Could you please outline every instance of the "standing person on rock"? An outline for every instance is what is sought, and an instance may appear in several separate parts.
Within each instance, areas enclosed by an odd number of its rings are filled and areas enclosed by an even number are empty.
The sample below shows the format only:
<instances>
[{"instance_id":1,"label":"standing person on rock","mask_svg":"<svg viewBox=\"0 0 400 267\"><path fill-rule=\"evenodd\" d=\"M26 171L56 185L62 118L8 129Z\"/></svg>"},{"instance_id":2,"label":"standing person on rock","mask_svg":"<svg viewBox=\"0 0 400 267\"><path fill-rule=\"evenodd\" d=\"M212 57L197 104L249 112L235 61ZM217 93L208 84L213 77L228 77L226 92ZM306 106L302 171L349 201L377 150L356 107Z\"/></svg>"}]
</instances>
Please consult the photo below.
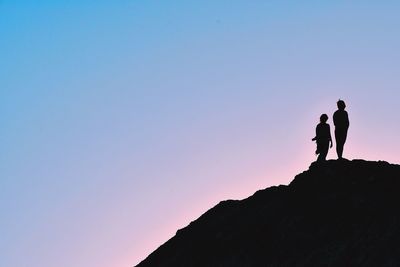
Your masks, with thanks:
<instances>
[{"instance_id":1,"label":"standing person on rock","mask_svg":"<svg viewBox=\"0 0 400 267\"><path fill-rule=\"evenodd\" d=\"M317 160L318 162L322 162L326 160L326 157L328 153L329 148L333 147L332 146L332 140L331 136L330 127L328 123L327 124L328 117L325 113L320 116L320 123L317 125L316 130L316 135L312 140L312 141L316 141L317 145L317 147L316 154L319 155Z\"/></svg>"},{"instance_id":2,"label":"standing person on rock","mask_svg":"<svg viewBox=\"0 0 400 267\"><path fill-rule=\"evenodd\" d=\"M347 134L349 126L349 120L347 111L345 111L346 105L344 101L340 99L337 103L338 110L336 111L335 112L333 116L333 120L335 127L336 150L337 151L338 159L342 159L343 157L344 144L345 144L347 138Z\"/></svg>"}]
</instances>

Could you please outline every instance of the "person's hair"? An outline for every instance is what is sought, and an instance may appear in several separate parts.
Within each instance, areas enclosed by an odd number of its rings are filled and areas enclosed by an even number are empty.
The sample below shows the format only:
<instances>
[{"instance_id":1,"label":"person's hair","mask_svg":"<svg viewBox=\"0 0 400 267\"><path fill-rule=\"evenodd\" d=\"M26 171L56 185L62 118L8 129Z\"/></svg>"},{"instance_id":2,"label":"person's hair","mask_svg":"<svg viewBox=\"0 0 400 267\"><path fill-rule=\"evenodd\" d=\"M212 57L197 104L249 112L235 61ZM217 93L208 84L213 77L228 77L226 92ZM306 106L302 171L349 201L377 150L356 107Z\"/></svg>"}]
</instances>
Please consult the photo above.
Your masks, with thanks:
<instances>
[{"instance_id":1,"label":"person's hair","mask_svg":"<svg viewBox=\"0 0 400 267\"><path fill-rule=\"evenodd\" d=\"M338 109L343 110L346 108L346 105L344 101L339 99L339 102L338 100L337 105Z\"/></svg>"},{"instance_id":2,"label":"person's hair","mask_svg":"<svg viewBox=\"0 0 400 267\"><path fill-rule=\"evenodd\" d=\"M320 117L320 122L325 122L323 123L327 122L328 118L329 117L325 114L322 114Z\"/></svg>"}]
</instances>

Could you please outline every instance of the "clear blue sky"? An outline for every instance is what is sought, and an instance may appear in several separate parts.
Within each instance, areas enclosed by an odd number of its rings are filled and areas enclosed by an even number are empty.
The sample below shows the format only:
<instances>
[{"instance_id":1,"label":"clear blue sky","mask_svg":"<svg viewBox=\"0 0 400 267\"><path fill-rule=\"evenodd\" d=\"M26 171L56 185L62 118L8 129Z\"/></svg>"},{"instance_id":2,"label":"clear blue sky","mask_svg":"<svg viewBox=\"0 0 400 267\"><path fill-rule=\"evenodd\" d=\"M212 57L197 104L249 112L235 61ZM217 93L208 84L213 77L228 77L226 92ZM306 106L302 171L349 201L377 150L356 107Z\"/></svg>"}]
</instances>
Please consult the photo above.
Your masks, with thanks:
<instances>
[{"instance_id":1,"label":"clear blue sky","mask_svg":"<svg viewBox=\"0 0 400 267\"><path fill-rule=\"evenodd\" d=\"M0 148L0 266L31 267L118 267L136 264L183 227L221 200L244 198L265 187L288 182L314 160L315 143L310 142L321 113L332 114L339 97L347 102L351 123L345 157L381 160L399 163L400 65L400 3L396 1L269 1L254 0L154 1L135 0L115 1L56 1L0 0ZM327 158L336 158L332 149Z\"/></svg>"}]
</instances>

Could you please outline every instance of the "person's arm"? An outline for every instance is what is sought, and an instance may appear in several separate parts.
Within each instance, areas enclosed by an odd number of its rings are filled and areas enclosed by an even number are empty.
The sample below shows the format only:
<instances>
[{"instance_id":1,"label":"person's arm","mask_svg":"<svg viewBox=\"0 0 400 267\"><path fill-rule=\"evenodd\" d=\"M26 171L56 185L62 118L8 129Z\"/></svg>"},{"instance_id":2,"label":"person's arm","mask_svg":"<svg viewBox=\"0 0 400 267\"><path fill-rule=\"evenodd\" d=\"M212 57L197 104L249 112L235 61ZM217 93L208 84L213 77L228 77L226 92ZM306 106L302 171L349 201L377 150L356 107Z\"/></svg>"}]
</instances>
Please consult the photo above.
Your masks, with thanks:
<instances>
[{"instance_id":1,"label":"person's arm","mask_svg":"<svg viewBox=\"0 0 400 267\"><path fill-rule=\"evenodd\" d=\"M332 148L333 144L331 134L330 127L328 123L328 128L329 138L330 144L330 148Z\"/></svg>"},{"instance_id":2,"label":"person's arm","mask_svg":"<svg viewBox=\"0 0 400 267\"><path fill-rule=\"evenodd\" d=\"M346 127L348 129L350 124L349 121L348 114L349 113L345 112Z\"/></svg>"},{"instance_id":3,"label":"person's arm","mask_svg":"<svg viewBox=\"0 0 400 267\"><path fill-rule=\"evenodd\" d=\"M337 111L335 111L333 115L333 120L335 127L337 124Z\"/></svg>"},{"instance_id":4,"label":"person's arm","mask_svg":"<svg viewBox=\"0 0 400 267\"><path fill-rule=\"evenodd\" d=\"M318 139L319 135L319 125L317 125L316 128L315 133L316 131L316 134L314 138L313 137L312 141L316 141Z\"/></svg>"}]
</instances>

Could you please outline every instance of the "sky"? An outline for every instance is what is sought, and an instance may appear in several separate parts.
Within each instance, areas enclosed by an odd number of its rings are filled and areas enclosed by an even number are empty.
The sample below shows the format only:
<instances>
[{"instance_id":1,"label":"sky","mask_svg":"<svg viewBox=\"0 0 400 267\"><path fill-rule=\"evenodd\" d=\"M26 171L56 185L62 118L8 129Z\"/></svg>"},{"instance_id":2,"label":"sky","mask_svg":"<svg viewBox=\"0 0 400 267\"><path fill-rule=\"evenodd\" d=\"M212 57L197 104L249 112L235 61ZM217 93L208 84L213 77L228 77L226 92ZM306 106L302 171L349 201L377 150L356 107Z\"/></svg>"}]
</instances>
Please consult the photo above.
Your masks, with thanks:
<instances>
[{"instance_id":1,"label":"sky","mask_svg":"<svg viewBox=\"0 0 400 267\"><path fill-rule=\"evenodd\" d=\"M31 267L122 267L135 265L185 226L222 200L246 198L258 190L281 184L287 184L315 160L315 143L311 142L320 114L325 113L331 118L339 98L346 101L351 124L344 154L349 159L383 160L398 164L400 97L400 3L396 1L323 1L206 0L200 1L106 0L0 0L0 237L0 266ZM333 148L328 155L329 160L337 158Z\"/></svg>"}]
</instances>

